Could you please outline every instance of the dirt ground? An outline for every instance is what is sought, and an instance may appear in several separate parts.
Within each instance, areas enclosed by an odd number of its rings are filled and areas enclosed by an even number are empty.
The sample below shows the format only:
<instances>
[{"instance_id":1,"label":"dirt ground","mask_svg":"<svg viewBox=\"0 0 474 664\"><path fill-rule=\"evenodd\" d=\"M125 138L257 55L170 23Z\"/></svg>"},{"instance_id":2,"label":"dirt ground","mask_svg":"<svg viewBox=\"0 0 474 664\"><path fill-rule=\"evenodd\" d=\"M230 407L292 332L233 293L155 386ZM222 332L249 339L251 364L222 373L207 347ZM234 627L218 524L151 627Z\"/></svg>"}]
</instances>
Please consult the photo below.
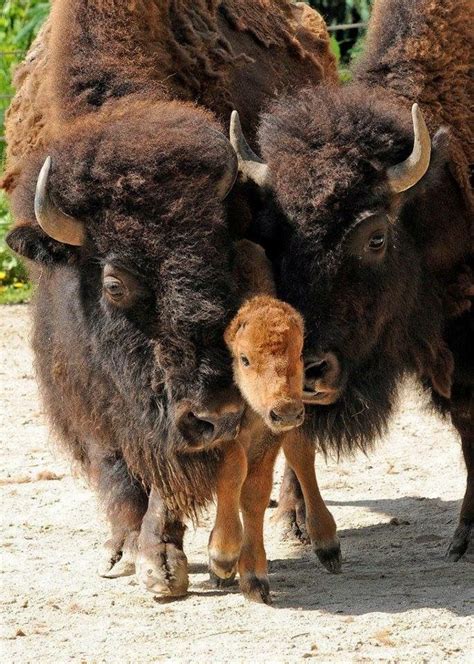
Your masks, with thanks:
<instances>
[{"instance_id":1,"label":"dirt ground","mask_svg":"<svg viewBox=\"0 0 474 664\"><path fill-rule=\"evenodd\" d=\"M93 496L81 479L71 477L69 466L51 444L38 400L28 341L28 307L20 306L0 308L0 423L1 453L0 484L2 510L1 561L2 636L0 654L3 662L112 662L298 662L305 658L323 662L474 662L474 565L470 562L446 563L444 553L456 523L465 477L459 443L449 425L424 412L412 387L405 390L389 436L368 459L362 455L340 464L319 462L319 475L324 495L338 523L344 556L343 574L334 577L323 570L308 547L283 540L267 513L266 538L274 603L272 607L248 604L236 590L224 591L209 588L206 571L206 547L211 514L198 529L187 532L186 549L192 572L189 597L165 604L140 588L132 577L108 581L95 573L106 531Z\"/></svg>"}]
</instances>

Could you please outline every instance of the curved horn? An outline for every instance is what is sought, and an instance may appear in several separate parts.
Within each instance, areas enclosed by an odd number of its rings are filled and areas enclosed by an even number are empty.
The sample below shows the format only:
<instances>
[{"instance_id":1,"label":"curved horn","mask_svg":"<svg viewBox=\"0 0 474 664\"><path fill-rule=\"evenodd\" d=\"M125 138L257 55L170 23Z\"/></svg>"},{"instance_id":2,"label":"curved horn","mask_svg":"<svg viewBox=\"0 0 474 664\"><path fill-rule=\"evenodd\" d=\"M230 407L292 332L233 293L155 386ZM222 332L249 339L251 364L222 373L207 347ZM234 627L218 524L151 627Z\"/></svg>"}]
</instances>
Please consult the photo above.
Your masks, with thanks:
<instances>
[{"instance_id":1,"label":"curved horn","mask_svg":"<svg viewBox=\"0 0 474 664\"><path fill-rule=\"evenodd\" d=\"M239 170L243 176L244 180L249 179L262 188L268 186L270 179L268 165L254 153L248 144L243 134L238 112L234 110L231 115L230 128L230 141L237 155Z\"/></svg>"},{"instance_id":2,"label":"curved horn","mask_svg":"<svg viewBox=\"0 0 474 664\"><path fill-rule=\"evenodd\" d=\"M213 128L211 128L212 135L225 143L228 155L228 160L224 171L221 178L217 184L217 193L219 200L224 200L233 188L238 175L238 161L235 152L227 138L219 131Z\"/></svg>"},{"instance_id":3,"label":"curved horn","mask_svg":"<svg viewBox=\"0 0 474 664\"><path fill-rule=\"evenodd\" d=\"M431 149L431 142L430 135L421 111L416 102L412 107L412 113L414 136L414 143L411 155L404 161L391 167L387 170L387 174L392 190L396 193L400 193L407 190L416 184L424 175L428 169L430 161Z\"/></svg>"},{"instance_id":4,"label":"curved horn","mask_svg":"<svg viewBox=\"0 0 474 664\"><path fill-rule=\"evenodd\" d=\"M46 234L55 240L64 244L76 246L80 246L84 243L85 237L84 225L79 221L68 215L63 212L53 204L48 193L48 180L52 162L51 157L48 155L40 171L37 181L34 202L35 215L39 225Z\"/></svg>"},{"instance_id":5,"label":"curved horn","mask_svg":"<svg viewBox=\"0 0 474 664\"><path fill-rule=\"evenodd\" d=\"M217 192L219 200L224 200L233 188L238 175L238 162L236 156L229 143L229 161L221 179L218 183L217 188Z\"/></svg>"}]
</instances>

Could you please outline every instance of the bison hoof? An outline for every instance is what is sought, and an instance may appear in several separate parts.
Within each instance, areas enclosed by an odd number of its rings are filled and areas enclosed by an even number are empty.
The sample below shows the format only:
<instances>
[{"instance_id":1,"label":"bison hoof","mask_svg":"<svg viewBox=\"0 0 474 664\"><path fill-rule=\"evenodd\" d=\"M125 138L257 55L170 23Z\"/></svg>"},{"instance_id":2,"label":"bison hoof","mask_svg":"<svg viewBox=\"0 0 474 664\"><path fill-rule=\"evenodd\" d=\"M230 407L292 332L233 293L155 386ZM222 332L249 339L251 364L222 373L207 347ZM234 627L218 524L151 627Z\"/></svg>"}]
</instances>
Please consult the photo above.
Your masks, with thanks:
<instances>
[{"instance_id":1,"label":"bison hoof","mask_svg":"<svg viewBox=\"0 0 474 664\"><path fill-rule=\"evenodd\" d=\"M139 552L136 561L136 569L139 582L149 591L155 594L167 597L181 597L186 595L189 586L187 559L183 551L172 544L166 543L161 543L151 551Z\"/></svg>"},{"instance_id":2,"label":"bison hoof","mask_svg":"<svg viewBox=\"0 0 474 664\"><path fill-rule=\"evenodd\" d=\"M238 558L236 557L232 557L228 559L216 555L210 554L209 557L209 572L211 581L218 587L224 588L232 585L234 581L237 572Z\"/></svg>"},{"instance_id":3,"label":"bison hoof","mask_svg":"<svg viewBox=\"0 0 474 664\"><path fill-rule=\"evenodd\" d=\"M455 562L463 557L471 561L474 561L474 540L473 536L474 532L474 521L461 523L457 528L447 552L448 559Z\"/></svg>"},{"instance_id":4,"label":"bison hoof","mask_svg":"<svg viewBox=\"0 0 474 664\"><path fill-rule=\"evenodd\" d=\"M128 534L126 538L118 544L117 541L109 540L104 545L105 551L98 572L100 576L110 579L133 575L135 571L136 545L138 534L136 531Z\"/></svg>"},{"instance_id":5,"label":"bison hoof","mask_svg":"<svg viewBox=\"0 0 474 664\"><path fill-rule=\"evenodd\" d=\"M270 593L269 581L267 576L260 577L252 573L241 575L240 582L240 587L241 591L245 597L247 599L254 602L270 605L272 603Z\"/></svg>"},{"instance_id":6,"label":"bison hoof","mask_svg":"<svg viewBox=\"0 0 474 664\"><path fill-rule=\"evenodd\" d=\"M341 572L342 560L340 543L338 539L325 546L317 545L313 545L314 551L322 565L332 574L337 574Z\"/></svg>"}]
</instances>

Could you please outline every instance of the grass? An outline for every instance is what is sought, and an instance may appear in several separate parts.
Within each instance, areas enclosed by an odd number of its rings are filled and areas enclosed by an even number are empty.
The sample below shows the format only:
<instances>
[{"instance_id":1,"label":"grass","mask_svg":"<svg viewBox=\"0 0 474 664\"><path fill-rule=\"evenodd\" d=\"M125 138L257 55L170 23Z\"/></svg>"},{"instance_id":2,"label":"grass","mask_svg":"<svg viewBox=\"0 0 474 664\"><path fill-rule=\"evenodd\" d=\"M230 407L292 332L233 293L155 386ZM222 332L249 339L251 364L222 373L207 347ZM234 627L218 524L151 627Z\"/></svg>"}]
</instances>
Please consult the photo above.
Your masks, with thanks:
<instances>
[{"instance_id":1,"label":"grass","mask_svg":"<svg viewBox=\"0 0 474 664\"><path fill-rule=\"evenodd\" d=\"M0 304L15 304L29 301L31 299L32 287L28 280L27 271L22 261L14 254L10 250L5 241L5 237L12 222L5 194L0 191Z\"/></svg>"}]
</instances>

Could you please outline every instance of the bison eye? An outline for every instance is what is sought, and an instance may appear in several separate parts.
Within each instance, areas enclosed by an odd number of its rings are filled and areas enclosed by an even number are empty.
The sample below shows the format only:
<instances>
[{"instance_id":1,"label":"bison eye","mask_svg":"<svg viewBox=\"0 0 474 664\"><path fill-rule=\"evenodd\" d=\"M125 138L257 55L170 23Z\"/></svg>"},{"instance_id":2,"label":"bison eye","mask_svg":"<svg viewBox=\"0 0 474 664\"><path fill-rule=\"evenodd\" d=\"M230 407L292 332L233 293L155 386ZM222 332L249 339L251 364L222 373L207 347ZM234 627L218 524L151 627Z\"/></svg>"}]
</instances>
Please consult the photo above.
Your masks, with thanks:
<instances>
[{"instance_id":1,"label":"bison eye","mask_svg":"<svg viewBox=\"0 0 474 664\"><path fill-rule=\"evenodd\" d=\"M380 231L373 234L370 239L368 243L368 247L370 251L375 252L381 251L385 247L386 241L386 236L385 232Z\"/></svg>"},{"instance_id":2,"label":"bison eye","mask_svg":"<svg viewBox=\"0 0 474 664\"><path fill-rule=\"evenodd\" d=\"M105 291L112 299L117 300L121 299L126 293L126 288L123 282L119 279L111 276L104 277L103 286Z\"/></svg>"},{"instance_id":3,"label":"bison eye","mask_svg":"<svg viewBox=\"0 0 474 664\"><path fill-rule=\"evenodd\" d=\"M250 365L250 361L249 360L245 355L241 355L240 358L240 360L243 366L247 367Z\"/></svg>"}]
</instances>

